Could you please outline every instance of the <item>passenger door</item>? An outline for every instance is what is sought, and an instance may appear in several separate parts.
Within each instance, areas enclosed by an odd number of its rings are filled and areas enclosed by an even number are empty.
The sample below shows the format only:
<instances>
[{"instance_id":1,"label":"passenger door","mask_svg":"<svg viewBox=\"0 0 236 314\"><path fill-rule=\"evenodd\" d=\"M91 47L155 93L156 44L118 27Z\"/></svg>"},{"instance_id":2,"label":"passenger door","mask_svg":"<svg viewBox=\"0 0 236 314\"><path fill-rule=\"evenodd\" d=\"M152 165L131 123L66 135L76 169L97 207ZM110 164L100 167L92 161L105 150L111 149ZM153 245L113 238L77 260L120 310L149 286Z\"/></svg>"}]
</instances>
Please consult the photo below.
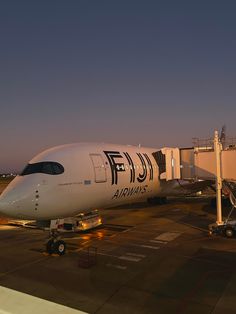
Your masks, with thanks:
<instances>
[{"instance_id":1,"label":"passenger door","mask_svg":"<svg viewBox=\"0 0 236 314\"><path fill-rule=\"evenodd\" d=\"M95 175L95 182L98 183L106 182L107 180L107 178L105 164L101 155L99 154L90 154L90 157L92 161Z\"/></svg>"}]
</instances>

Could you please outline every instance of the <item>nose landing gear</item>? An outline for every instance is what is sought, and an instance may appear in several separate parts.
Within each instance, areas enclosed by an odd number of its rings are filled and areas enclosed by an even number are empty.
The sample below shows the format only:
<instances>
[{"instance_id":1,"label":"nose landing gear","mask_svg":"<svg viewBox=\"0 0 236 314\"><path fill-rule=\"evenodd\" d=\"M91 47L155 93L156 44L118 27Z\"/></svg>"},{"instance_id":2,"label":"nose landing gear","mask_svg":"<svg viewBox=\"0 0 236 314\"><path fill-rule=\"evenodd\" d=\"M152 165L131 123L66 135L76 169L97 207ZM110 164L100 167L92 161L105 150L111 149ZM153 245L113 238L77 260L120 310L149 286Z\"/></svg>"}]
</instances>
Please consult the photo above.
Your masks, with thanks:
<instances>
[{"instance_id":1,"label":"nose landing gear","mask_svg":"<svg viewBox=\"0 0 236 314\"><path fill-rule=\"evenodd\" d=\"M54 230L50 230L50 238L47 242L46 245L46 249L47 253L52 254L64 255L66 252L66 243L62 240L59 237L58 232Z\"/></svg>"},{"instance_id":2,"label":"nose landing gear","mask_svg":"<svg viewBox=\"0 0 236 314\"><path fill-rule=\"evenodd\" d=\"M50 239L46 244L46 249L47 253L52 254L64 255L66 251L66 245L64 241L60 240Z\"/></svg>"}]
</instances>

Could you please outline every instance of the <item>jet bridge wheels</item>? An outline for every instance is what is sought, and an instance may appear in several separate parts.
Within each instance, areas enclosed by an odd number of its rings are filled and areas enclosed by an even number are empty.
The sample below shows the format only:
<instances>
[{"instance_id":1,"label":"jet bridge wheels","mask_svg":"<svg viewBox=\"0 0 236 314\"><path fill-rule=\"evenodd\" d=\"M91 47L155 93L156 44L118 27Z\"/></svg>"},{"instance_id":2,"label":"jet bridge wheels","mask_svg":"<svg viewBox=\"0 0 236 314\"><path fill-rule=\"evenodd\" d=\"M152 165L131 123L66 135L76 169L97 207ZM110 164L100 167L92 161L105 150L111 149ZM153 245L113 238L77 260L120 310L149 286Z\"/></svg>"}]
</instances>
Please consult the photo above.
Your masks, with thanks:
<instances>
[{"instance_id":1,"label":"jet bridge wheels","mask_svg":"<svg viewBox=\"0 0 236 314\"><path fill-rule=\"evenodd\" d=\"M228 238L232 238L234 235L234 231L232 227L230 226L226 226L225 231L226 232L224 232L226 237Z\"/></svg>"},{"instance_id":2,"label":"jet bridge wheels","mask_svg":"<svg viewBox=\"0 0 236 314\"><path fill-rule=\"evenodd\" d=\"M62 240L50 239L46 244L46 249L47 253L52 254L64 255L66 251L66 243L63 241Z\"/></svg>"}]
</instances>

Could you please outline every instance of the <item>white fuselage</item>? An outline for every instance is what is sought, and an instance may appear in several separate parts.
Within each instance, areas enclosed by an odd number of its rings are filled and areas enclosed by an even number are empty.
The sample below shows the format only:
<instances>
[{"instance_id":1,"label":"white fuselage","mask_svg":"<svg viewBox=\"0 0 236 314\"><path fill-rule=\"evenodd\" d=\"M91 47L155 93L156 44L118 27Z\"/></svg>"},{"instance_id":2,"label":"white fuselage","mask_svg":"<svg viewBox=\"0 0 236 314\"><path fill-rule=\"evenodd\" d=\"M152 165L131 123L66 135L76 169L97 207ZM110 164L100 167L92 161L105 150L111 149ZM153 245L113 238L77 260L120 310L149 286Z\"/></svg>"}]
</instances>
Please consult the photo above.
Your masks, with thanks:
<instances>
[{"instance_id":1,"label":"white fuselage","mask_svg":"<svg viewBox=\"0 0 236 314\"><path fill-rule=\"evenodd\" d=\"M16 177L9 185L0 197L0 212L8 216L21 219L53 219L74 216L82 212L94 209L103 208L140 201L155 197L169 195L171 190L160 183L158 165L152 154L159 150L154 148L147 148L106 144L96 144L80 143L60 146L47 150L38 155L30 161L29 165L44 165L48 166L47 162L57 163L64 168L62 173L51 174L40 172L27 173Z\"/></svg>"}]
</instances>

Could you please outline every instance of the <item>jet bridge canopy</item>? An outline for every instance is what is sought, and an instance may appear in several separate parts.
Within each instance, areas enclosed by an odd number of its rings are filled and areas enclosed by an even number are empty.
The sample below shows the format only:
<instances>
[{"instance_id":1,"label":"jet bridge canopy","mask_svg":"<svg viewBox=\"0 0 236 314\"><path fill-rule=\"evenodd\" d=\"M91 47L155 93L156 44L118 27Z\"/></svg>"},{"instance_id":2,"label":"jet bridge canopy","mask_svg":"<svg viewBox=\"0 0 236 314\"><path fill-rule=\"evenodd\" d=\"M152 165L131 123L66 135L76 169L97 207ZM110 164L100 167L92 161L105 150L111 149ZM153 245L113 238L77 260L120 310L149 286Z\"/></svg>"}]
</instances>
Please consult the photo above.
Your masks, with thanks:
<instances>
[{"instance_id":1,"label":"jet bridge canopy","mask_svg":"<svg viewBox=\"0 0 236 314\"><path fill-rule=\"evenodd\" d=\"M207 147L177 148L165 148L160 151L165 155L166 165L166 171L161 175L161 179L171 180L175 179L192 180L190 179L199 180L197 179L206 180L214 180L216 177L216 157L214 147ZM224 148L221 152L221 176L222 180L232 181L236 181L236 146L232 146Z\"/></svg>"}]
</instances>

